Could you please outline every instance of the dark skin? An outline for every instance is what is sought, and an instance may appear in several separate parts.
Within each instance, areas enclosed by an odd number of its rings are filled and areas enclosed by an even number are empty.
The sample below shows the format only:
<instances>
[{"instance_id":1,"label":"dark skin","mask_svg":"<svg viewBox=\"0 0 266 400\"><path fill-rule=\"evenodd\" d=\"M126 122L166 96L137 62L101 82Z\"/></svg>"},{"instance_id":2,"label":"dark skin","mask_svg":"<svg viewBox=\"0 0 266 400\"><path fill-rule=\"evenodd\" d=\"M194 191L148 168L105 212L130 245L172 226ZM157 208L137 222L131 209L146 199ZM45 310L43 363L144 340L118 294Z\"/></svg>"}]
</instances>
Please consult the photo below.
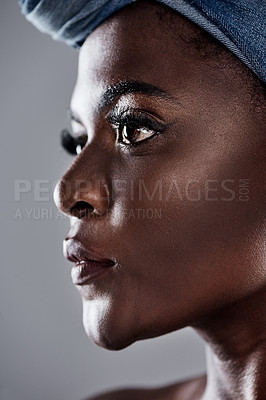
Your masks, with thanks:
<instances>
[{"instance_id":1,"label":"dark skin","mask_svg":"<svg viewBox=\"0 0 266 400\"><path fill-rule=\"evenodd\" d=\"M82 298L84 327L91 340L101 347L114 350L123 349L138 340L155 337L190 325L206 340L208 357L207 369L208 385L205 376L161 389L147 390L128 390L100 396L94 399L173 399L192 400L265 399L266 345L266 297L264 199L263 184L265 115L262 110L263 98L259 88L254 96L257 79L226 49L207 51L208 36L205 50L194 43L202 31L185 18L159 4L138 1L117 13L102 24L87 38L80 51L78 79L70 105L74 116L73 135L86 137L86 144L58 185L55 196L59 208L71 217L71 227L66 241L75 238L96 254L114 260L116 265L111 272L77 288ZM109 100L103 108L103 94L108 87L127 81L131 83L122 84L123 94L109 96ZM248 181L248 199L240 198L241 179ZM91 210L78 218L73 209L79 203L80 211ZM136 87L135 82L153 85L153 90L144 85ZM76 181L85 183L82 188L76 185ZM127 144L138 139L138 145ZM175 20L169 31L169 22Z\"/></svg>"}]
</instances>

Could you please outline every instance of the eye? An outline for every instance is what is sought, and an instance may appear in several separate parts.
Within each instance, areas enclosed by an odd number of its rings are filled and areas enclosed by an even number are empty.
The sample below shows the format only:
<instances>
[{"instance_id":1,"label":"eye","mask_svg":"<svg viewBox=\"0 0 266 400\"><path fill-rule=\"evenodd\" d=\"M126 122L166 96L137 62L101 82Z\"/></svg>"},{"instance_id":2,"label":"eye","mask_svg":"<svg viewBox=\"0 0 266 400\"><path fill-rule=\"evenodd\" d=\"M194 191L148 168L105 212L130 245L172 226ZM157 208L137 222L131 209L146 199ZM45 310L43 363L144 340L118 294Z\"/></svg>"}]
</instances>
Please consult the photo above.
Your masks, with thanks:
<instances>
[{"instance_id":1,"label":"eye","mask_svg":"<svg viewBox=\"0 0 266 400\"><path fill-rule=\"evenodd\" d=\"M142 141L154 135L156 132L153 130L145 128L146 127L138 128L132 127L128 125L124 125L119 127L120 131L119 135L121 139L121 142L125 144L131 144Z\"/></svg>"},{"instance_id":2,"label":"eye","mask_svg":"<svg viewBox=\"0 0 266 400\"><path fill-rule=\"evenodd\" d=\"M67 129L63 129L61 133L61 144L62 146L68 153L72 155L76 155L80 154L87 141L87 135L83 134L77 137L74 137Z\"/></svg>"},{"instance_id":3,"label":"eye","mask_svg":"<svg viewBox=\"0 0 266 400\"><path fill-rule=\"evenodd\" d=\"M149 114L145 112L140 110L131 109L121 112L113 111L109 114L107 118L108 122L112 125L117 133L118 142L128 146L132 146L142 144L139 142L142 142L156 135L156 134L165 130L166 126L165 124L159 122L153 117Z\"/></svg>"}]
</instances>

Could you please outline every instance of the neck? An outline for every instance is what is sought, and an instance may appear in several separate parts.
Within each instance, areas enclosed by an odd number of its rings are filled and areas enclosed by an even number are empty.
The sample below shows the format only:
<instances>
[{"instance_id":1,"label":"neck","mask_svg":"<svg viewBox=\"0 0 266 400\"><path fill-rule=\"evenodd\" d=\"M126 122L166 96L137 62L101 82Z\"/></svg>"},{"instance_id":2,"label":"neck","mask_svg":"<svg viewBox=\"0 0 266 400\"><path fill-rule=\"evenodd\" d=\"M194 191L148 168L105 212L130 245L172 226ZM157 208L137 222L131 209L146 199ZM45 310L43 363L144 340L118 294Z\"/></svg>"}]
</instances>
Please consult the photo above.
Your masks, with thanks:
<instances>
[{"instance_id":1,"label":"neck","mask_svg":"<svg viewBox=\"0 0 266 400\"><path fill-rule=\"evenodd\" d=\"M261 400L265 399L266 387L266 381L265 377L266 367L266 315L265 311L266 299L266 288L259 292L229 307L218 314L195 327L196 331L201 335L207 344L207 385L202 400Z\"/></svg>"}]
</instances>

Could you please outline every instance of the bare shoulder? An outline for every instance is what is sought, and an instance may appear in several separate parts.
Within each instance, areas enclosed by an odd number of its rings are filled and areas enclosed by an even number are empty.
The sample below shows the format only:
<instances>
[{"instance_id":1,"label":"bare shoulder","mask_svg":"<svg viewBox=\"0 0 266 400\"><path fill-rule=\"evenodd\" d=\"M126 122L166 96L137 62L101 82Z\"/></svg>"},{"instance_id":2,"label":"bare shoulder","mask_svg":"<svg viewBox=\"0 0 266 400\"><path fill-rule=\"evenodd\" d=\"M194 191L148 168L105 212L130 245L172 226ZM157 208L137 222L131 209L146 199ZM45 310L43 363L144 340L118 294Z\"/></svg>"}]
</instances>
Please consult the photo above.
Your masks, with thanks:
<instances>
[{"instance_id":1,"label":"bare shoulder","mask_svg":"<svg viewBox=\"0 0 266 400\"><path fill-rule=\"evenodd\" d=\"M199 377L160 388L150 389L138 388L140 389L122 389L106 393L87 399L88 400L200 400L205 388L206 384L206 375L204 375Z\"/></svg>"}]
</instances>

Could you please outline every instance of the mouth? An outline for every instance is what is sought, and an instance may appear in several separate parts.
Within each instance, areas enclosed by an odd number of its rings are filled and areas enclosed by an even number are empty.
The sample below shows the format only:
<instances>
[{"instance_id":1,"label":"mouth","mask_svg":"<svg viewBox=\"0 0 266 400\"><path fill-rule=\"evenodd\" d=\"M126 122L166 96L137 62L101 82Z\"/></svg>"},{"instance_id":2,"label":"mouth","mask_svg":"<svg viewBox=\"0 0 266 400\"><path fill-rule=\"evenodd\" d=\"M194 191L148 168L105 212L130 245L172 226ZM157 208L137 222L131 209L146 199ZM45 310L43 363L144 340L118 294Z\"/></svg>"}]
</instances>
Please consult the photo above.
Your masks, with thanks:
<instances>
[{"instance_id":1,"label":"mouth","mask_svg":"<svg viewBox=\"0 0 266 400\"><path fill-rule=\"evenodd\" d=\"M112 270L115 265L114 261L110 259L97 256L91 252L84 248L82 244L73 239L64 241L64 254L67 259L74 264L71 270L71 277L74 285L82 286L83 285L88 284L97 279L101 277Z\"/></svg>"}]
</instances>

